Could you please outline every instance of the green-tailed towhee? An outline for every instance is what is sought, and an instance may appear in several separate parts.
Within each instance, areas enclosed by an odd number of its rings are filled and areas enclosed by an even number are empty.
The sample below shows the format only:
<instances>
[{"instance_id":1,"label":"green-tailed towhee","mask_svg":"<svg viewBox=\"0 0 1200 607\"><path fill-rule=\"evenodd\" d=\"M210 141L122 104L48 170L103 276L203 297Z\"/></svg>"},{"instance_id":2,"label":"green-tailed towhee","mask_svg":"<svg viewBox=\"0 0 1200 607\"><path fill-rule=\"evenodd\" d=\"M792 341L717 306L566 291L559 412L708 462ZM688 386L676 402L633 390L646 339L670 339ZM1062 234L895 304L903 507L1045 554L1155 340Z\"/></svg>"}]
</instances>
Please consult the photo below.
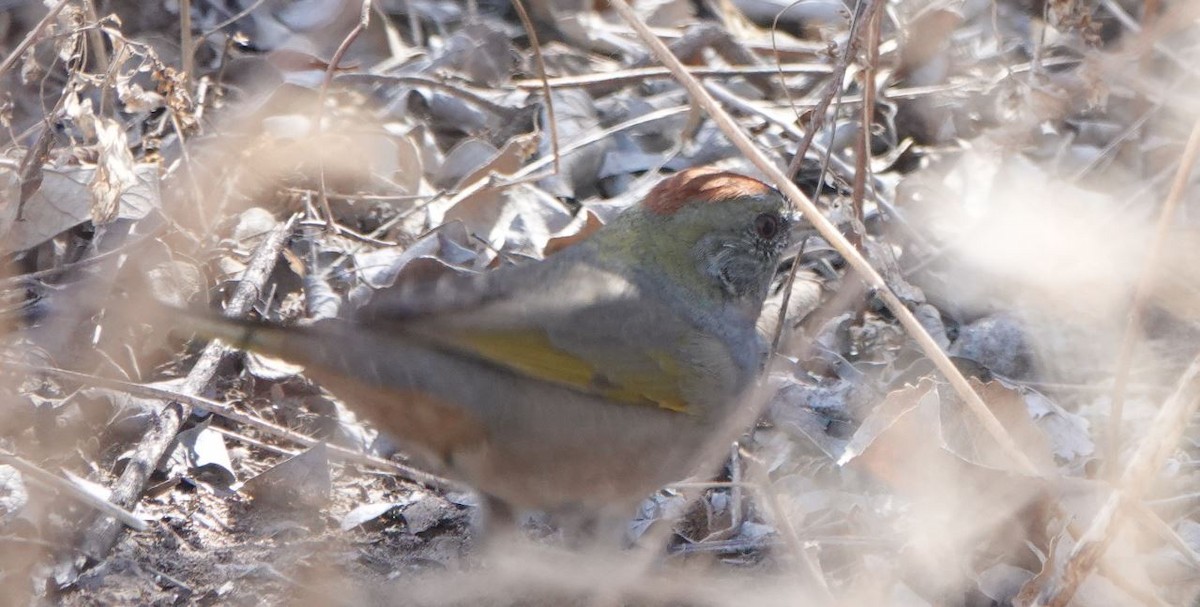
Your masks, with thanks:
<instances>
[{"instance_id":1,"label":"green-tailed towhee","mask_svg":"<svg viewBox=\"0 0 1200 607\"><path fill-rule=\"evenodd\" d=\"M578 244L542 261L483 273L385 289L347 320L324 321L302 329L194 316L192 327L202 334L305 365L307 374L387 432L444 466L442 473L468 483L496 502L511 508L555 511L564 508L611 516L630 515L635 504L666 483L682 479L696 468L701 450L727 420L763 366L767 348L754 327L782 253L790 242L791 214L783 196L758 179L700 167L666 178L641 202Z\"/></svg>"}]
</instances>

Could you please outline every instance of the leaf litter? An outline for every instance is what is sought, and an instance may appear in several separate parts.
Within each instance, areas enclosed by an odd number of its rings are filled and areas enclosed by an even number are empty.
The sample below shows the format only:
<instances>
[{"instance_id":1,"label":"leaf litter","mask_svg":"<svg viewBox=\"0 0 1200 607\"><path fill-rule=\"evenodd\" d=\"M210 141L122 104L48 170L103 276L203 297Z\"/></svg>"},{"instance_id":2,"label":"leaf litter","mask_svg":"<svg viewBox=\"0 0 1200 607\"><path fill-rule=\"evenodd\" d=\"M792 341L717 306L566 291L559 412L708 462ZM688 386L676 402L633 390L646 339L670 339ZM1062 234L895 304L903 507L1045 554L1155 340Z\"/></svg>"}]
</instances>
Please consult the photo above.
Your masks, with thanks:
<instances>
[{"instance_id":1,"label":"leaf litter","mask_svg":"<svg viewBox=\"0 0 1200 607\"><path fill-rule=\"evenodd\" d=\"M1156 231L1154 224L1184 155L1196 30L1192 2L885 2L875 42L846 59L850 30L878 2L668 1L638 3L636 9L779 167L787 166L807 128L820 126L795 182L847 233L971 383L1035 470L1021 469L968 411L878 297L849 270L844 251L815 236L785 266L798 274L781 324L783 272L759 325L765 334L782 331L767 412L720 474L662 490L631 515L630 537L666 548L654 557L666 567L627 578L615 562L573 563L518 552L481 563L473 534L474 498L406 475L407 455L294 368L256 355L223 359L201 393L262 424L194 412L129 509L153 526L124 533L81 568L76 537L95 510L9 462L18 457L104 501L155 427L167 402L51 373L58 368L176 390L202 355L140 311L145 294L181 305L217 305L239 286L271 232L295 221L279 263L256 287L255 313L283 323L335 316L393 284L528 262L569 247L637 200L664 174L709 162L761 177L668 75L608 3L529 2L537 46L508 1L368 3L369 27L352 35L361 5L302 2L285 7L200 5L116 3L97 7L66 1L0 6L0 122L5 127L0 182L5 417L0 422L0 580L14 604L344 602L359 604L560 604L603 593L637 604L1068 604L1191 604L1200 592L1197 417L1182 418L1182 440L1166 449L1089 576L1072 551L1144 440L1195 352L1200 303L1194 176L1181 181L1180 210ZM554 522L533 517L524 532L551 546L563 543ZM272 423L316 440L309 448L261 429ZM1082 571L1084 581L1067 593L1055 575ZM178 43L180 26L190 27L186 58ZM865 138L869 158L855 158L855 140Z\"/></svg>"}]
</instances>

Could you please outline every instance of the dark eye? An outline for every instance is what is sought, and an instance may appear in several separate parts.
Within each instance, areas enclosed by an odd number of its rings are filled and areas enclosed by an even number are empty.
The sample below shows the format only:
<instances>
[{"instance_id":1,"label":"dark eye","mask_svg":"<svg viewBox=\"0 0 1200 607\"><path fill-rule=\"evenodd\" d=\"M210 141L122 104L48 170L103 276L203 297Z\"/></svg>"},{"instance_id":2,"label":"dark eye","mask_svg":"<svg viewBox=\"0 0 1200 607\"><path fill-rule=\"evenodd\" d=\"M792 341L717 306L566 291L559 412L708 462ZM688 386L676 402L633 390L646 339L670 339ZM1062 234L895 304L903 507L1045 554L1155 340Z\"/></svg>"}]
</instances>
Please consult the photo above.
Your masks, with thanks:
<instances>
[{"instance_id":1,"label":"dark eye","mask_svg":"<svg viewBox=\"0 0 1200 607\"><path fill-rule=\"evenodd\" d=\"M781 220L777 215L770 213L762 213L755 218L754 223L755 231L758 237L767 240L771 240L778 236L781 225Z\"/></svg>"}]
</instances>

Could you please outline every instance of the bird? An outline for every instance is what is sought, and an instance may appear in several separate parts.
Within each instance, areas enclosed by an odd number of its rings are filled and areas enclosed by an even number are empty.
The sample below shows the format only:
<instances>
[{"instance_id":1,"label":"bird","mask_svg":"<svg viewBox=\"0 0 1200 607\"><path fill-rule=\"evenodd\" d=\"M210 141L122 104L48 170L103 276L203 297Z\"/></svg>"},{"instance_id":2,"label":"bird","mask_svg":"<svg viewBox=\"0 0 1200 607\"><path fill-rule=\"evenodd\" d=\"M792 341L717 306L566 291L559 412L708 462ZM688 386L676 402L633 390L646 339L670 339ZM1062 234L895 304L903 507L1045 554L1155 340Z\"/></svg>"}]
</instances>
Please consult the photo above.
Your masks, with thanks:
<instances>
[{"instance_id":1,"label":"bird","mask_svg":"<svg viewBox=\"0 0 1200 607\"><path fill-rule=\"evenodd\" d=\"M295 327L209 314L182 314L193 333L305 366L306 374L439 473L481 492L490 527L523 511L582 512L595 517L631 517L638 503L665 485L687 478L702 462L706 443L724 429L763 369L768 349L755 324L798 218L778 190L755 178L710 167L697 167L666 176L640 201L580 242L541 260L473 274L459 274L382 289L365 305L343 317Z\"/></svg>"}]
</instances>

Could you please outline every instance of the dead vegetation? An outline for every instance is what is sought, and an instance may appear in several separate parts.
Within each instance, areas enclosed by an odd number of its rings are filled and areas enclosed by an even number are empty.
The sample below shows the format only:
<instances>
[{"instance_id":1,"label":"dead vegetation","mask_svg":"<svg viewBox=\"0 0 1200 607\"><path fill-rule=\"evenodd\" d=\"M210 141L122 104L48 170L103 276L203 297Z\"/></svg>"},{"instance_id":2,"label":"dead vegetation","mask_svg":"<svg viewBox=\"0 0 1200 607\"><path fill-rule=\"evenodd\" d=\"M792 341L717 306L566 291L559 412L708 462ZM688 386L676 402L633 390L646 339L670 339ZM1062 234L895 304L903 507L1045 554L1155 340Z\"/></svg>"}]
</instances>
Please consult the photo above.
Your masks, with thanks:
<instances>
[{"instance_id":1,"label":"dead vegetation","mask_svg":"<svg viewBox=\"0 0 1200 607\"><path fill-rule=\"evenodd\" d=\"M0 276L4 350L0 374L0 595L10 604L577 604L1078 605L1195 605L1200 594L1200 350L1200 233L1193 166L1199 143L1196 1L675 0L627 1L164 2L0 0ZM757 419L718 475L681 483L650 496L629 526L638 546L621 555L566 552L554 526L536 515L525 526L532 543L481 553L471 533L475 496L413 467L395 447L292 365L175 336L149 299L286 322L334 317L394 283L526 262L570 246L644 194L666 173L713 163L778 184L817 229L785 269L760 325L776 345Z\"/></svg>"}]
</instances>

